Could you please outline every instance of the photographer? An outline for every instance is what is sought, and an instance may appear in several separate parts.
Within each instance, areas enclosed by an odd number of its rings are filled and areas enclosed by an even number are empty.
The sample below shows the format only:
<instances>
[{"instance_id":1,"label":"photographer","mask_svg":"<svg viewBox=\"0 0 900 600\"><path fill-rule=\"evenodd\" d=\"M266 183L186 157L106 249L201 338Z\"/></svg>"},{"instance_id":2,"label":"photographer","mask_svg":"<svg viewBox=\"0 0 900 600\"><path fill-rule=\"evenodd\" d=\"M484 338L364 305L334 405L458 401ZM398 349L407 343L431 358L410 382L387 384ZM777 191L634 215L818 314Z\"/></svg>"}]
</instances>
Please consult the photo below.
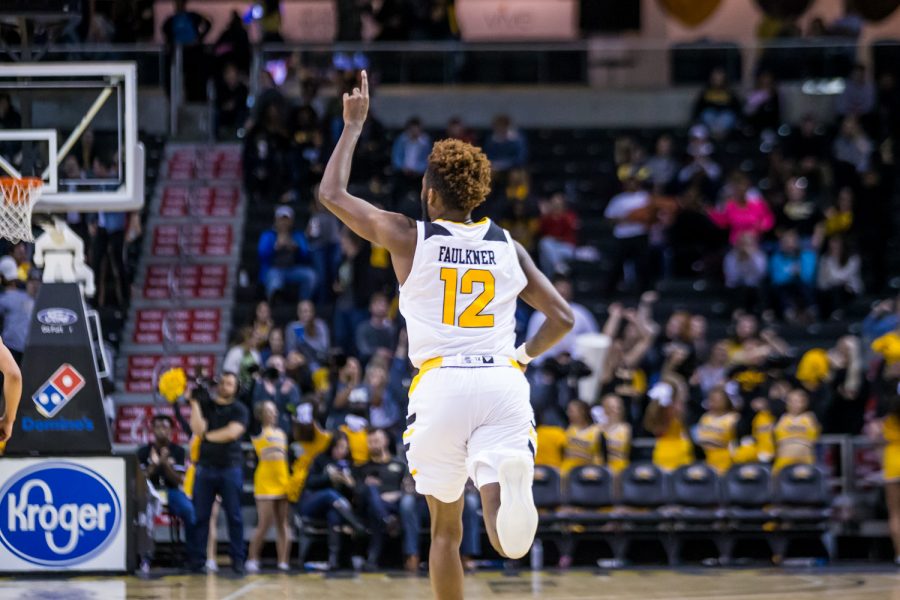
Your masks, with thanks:
<instances>
[{"instance_id":1,"label":"photographer","mask_svg":"<svg viewBox=\"0 0 900 600\"><path fill-rule=\"evenodd\" d=\"M228 524L232 570L239 575L244 574L243 526L240 501L243 482L242 469L242 454L240 441L246 430L249 418L247 408L241 403L235 401L239 391L239 378L234 372L223 372L212 397L209 389L211 382L199 381L190 397L191 414L190 423L192 432L201 439L200 453L193 493L193 499L197 522L190 567L198 572L206 562L206 543L210 522L210 514L217 495L221 497Z\"/></svg>"}]
</instances>

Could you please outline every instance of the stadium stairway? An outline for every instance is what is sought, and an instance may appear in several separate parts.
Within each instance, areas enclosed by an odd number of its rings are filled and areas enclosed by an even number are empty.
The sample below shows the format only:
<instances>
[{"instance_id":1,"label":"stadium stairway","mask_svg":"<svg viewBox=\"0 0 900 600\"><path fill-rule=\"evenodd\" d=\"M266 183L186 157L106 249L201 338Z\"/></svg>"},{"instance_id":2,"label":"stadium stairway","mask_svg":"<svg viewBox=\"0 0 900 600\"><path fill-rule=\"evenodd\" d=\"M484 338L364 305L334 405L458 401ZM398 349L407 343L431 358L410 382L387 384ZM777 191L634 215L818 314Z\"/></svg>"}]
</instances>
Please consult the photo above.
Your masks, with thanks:
<instances>
[{"instance_id":1,"label":"stadium stairway","mask_svg":"<svg viewBox=\"0 0 900 600\"><path fill-rule=\"evenodd\" d=\"M237 272L235 257L243 231L244 207L240 176L240 147L233 144L204 145L194 144L170 144L166 149L158 183L152 198L145 227L144 246L133 287L134 296L122 338L117 366L117 381L122 382L116 398L117 414L114 441L118 443L143 443L144 428L139 426L157 401L154 393L156 377L169 366L183 366L191 379L196 368L201 367L213 374L226 351Z\"/></svg>"}]
</instances>

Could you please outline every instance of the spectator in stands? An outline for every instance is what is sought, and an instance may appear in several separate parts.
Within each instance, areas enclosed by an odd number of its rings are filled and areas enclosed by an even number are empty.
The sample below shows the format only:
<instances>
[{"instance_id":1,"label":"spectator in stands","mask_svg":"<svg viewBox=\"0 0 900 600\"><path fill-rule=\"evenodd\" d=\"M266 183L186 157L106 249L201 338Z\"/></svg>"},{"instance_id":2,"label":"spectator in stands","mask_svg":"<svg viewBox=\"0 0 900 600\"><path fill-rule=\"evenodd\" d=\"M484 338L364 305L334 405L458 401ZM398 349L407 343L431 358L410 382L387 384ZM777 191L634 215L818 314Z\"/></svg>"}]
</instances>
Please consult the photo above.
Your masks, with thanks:
<instances>
[{"instance_id":1,"label":"spectator in stands","mask_svg":"<svg viewBox=\"0 0 900 600\"><path fill-rule=\"evenodd\" d=\"M315 301L321 306L332 300L334 295L332 287L332 283L336 280L341 262L341 226L334 214L324 209L318 199L318 193L314 192L312 213L307 224L306 233L316 277L320 283L317 288Z\"/></svg>"},{"instance_id":2,"label":"spectator in stands","mask_svg":"<svg viewBox=\"0 0 900 600\"><path fill-rule=\"evenodd\" d=\"M781 236L778 250L770 258L769 270L773 293L777 301L777 310L779 315L793 321L800 317L810 318L815 307L816 254L814 250L801 248L800 240L796 230L787 230Z\"/></svg>"},{"instance_id":3,"label":"spectator in stands","mask_svg":"<svg viewBox=\"0 0 900 600\"><path fill-rule=\"evenodd\" d=\"M565 194L561 192L557 192L552 195L542 212L540 223L541 238L539 244L541 269L548 277L552 277L557 273L567 273L569 269L569 261L573 259L577 241L577 235L580 225L578 217L574 210L568 207Z\"/></svg>"},{"instance_id":4,"label":"spectator in stands","mask_svg":"<svg viewBox=\"0 0 900 600\"><path fill-rule=\"evenodd\" d=\"M366 247L364 241L346 227L341 233L342 260L334 286L336 296L334 316L334 344L349 353L355 353L355 335L358 328L368 317L369 288L367 273L369 269L369 253L364 251Z\"/></svg>"},{"instance_id":5,"label":"spectator in stands","mask_svg":"<svg viewBox=\"0 0 900 600\"><path fill-rule=\"evenodd\" d=\"M630 459L632 436L632 427L627 421L627 416L622 398L615 394L607 394L601 399L602 414L602 420L595 419L602 428L602 434L605 447L607 466L614 475L620 474L630 463ZM592 412L596 411L596 407Z\"/></svg>"},{"instance_id":6,"label":"spectator in stands","mask_svg":"<svg viewBox=\"0 0 900 600\"><path fill-rule=\"evenodd\" d=\"M655 292L647 292L642 295L638 309L626 309L617 303L610 304L608 311L609 315L602 332L612 340L605 362L601 381L603 394L614 393L626 400L629 421L636 425L640 423L644 410L644 396L647 389L647 373L643 367L644 361L652 347L658 333L658 327L651 317L652 307L657 298Z\"/></svg>"},{"instance_id":7,"label":"spectator in stands","mask_svg":"<svg viewBox=\"0 0 900 600\"><path fill-rule=\"evenodd\" d=\"M734 409L733 404L722 386L711 389L706 402L708 410L701 418L697 427L696 438L697 445L702 449L705 455L705 462L719 474L725 474L732 464L731 452L737 439L737 427L739 415Z\"/></svg>"},{"instance_id":8,"label":"spectator in stands","mask_svg":"<svg viewBox=\"0 0 900 600\"><path fill-rule=\"evenodd\" d=\"M253 321L251 325L252 333L259 339L266 340L273 329L275 325L272 316L271 307L268 301L264 300L258 302L255 308Z\"/></svg>"},{"instance_id":9,"label":"spectator in stands","mask_svg":"<svg viewBox=\"0 0 900 600\"><path fill-rule=\"evenodd\" d=\"M98 212L95 223L88 226L91 237L91 267L94 271L97 281L96 303L100 306L106 306L108 293L117 307L127 307L129 295L124 263L126 231L128 223L128 212ZM115 158L108 154L97 154L93 161L90 177L94 179L100 179L112 181L118 179L118 168ZM110 183L100 184L104 188L108 188Z\"/></svg>"},{"instance_id":10,"label":"spectator in stands","mask_svg":"<svg viewBox=\"0 0 900 600\"><path fill-rule=\"evenodd\" d=\"M342 432L335 432L327 451L319 455L311 464L303 493L299 503L299 512L302 518L307 519L325 520L328 526L328 565L331 570L339 568L341 545L341 525L346 523L359 533L365 533L365 527L353 512L351 503L357 483L353 473L347 436Z\"/></svg>"},{"instance_id":11,"label":"spectator in stands","mask_svg":"<svg viewBox=\"0 0 900 600\"><path fill-rule=\"evenodd\" d=\"M560 473L564 478L573 469L580 466L602 464L601 447L602 428L593 422L590 407L585 401L575 399L569 402L566 413L568 418L569 425L566 431L566 442L563 453L563 459L560 469Z\"/></svg>"},{"instance_id":12,"label":"spectator in stands","mask_svg":"<svg viewBox=\"0 0 900 600\"><path fill-rule=\"evenodd\" d=\"M390 351L394 348L396 336L396 329L392 320L389 316L389 300L383 293L376 293L371 296L369 307L369 319L358 326L356 330L356 346L359 357L363 364L367 363L381 348Z\"/></svg>"},{"instance_id":13,"label":"spectator in stands","mask_svg":"<svg viewBox=\"0 0 900 600\"><path fill-rule=\"evenodd\" d=\"M430 137L423 130L421 120L416 116L407 121L403 131L395 140L391 155L391 161L395 174L395 201L402 202L411 194L417 195L421 187L421 182L427 166L432 144Z\"/></svg>"},{"instance_id":14,"label":"spectator in stands","mask_svg":"<svg viewBox=\"0 0 900 600\"><path fill-rule=\"evenodd\" d=\"M290 513L287 495L289 480L287 456L289 439L284 429L279 426L279 411L274 402L270 400L262 400L254 404L254 411L257 419L262 425L260 433L251 440L257 456L257 464L254 474L253 490L258 516L257 525L249 545L248 556L245 566L247 573L253 574L259 572L261 551L270 527L275 526L276 539L277 569L285 573L289 568L291 541L290 534Z\"/></svg>"},{"instance_id":15,"label":"spectator in stands","mask_svg":"<svg viewBox=\"0 0 900 600\"><path fill-rule=\"evenodd\" d=\"M753 313L766 306L764 289L767 278L767 258L764 252L760 249L755 236L750 232L744 232L738 239L737 243L725 256L723 265L725 284L732 298L731 303L732 309L740 309Z\"/></svg>"},{"instance_id":16,"label":"spectator in stands","mask_svg":"<svg viewBox=\"0 0 900 600\"><path fill-rule=\"evenodd\" d=\"M777 422L774 429L774 437L776 445L776 454L772 472L776 474L785 467L794 464L815 464L814 448L820 434L820 425L814 414L808 411L809 398L806 392L801 389L794 389L789 392L786 399L786 412Z\"/></svg>"},{"instance_id":17,"label":"spectator in stands","mask_svg":"<svg viewBox=\"0 0 900 600\"><path fill-rule=\"evenodd\" d=\"M250 327L244 327L237 332L232 345L227 352L222 364L223 371L237 374L242 385L249 385L254 373L258 372L262 362L259 346L260 338L255 335Z\"/></svg>"},{"instance_id":18,"label":"spectator in stands","mask_svg":"<svg viewBox=\"0 0 900 600\"><path fill-rule=\"evenodd\" d=\"M841 164L847 165L860 175L869 170L874 149L874 144L860 125L859 120L854 116L846 116L841 124L839 133L834 141L832 152L839 168Z\"/></svg>"},{"instance_id":19,"label":"spectator in stands","mask_svg":"<svg viewBox=\"0 0 900 600\"><path fill-rule=\"evenodd\" d=\"M837 99L835 110L842 118L851 116L864 121L874 110L876 106L876 91L874 83L867 78L866 69L863 64L858 63L854 66L849 78L845 80L845 89Z\"/></svg>"},{"instance_id":20,"label":"spectator in stands","mask_svg":"<svg viewBox=\"0 0 900 600\"><path fill-rule=\"evenodd\" d=\"M897 329L900 329L900 303L891 298L879 301L873 305L871 310L862 323L862 338L863 342L866 346L870 345L873 341Z\"/></svg>"},{"instance_id":21,"label":"spectator in stands","mask_svg":"<svg viewBox=\"0 0 900 600\"><path fill-rule=\"evenodd\" d=\"M287 164L289 142L281 107L283 100L278 93L273 91L273 97L266 99L264 88L257 96L256 106L258 111L243 143L242 158L245 187L253 202L273 203L287 191L291 180L290 175L295 167Z\"/></svg>"},{"instance_id":22,"label":"spectator in stands","mask_svg":"<svg viewBox=\"0 0 900 600\"><path fill-rule=\"evenodd\" d=\"M817 203L809 194L809 181L803 177L791 177L784 186L784 196L787 201L776 210L776 231L781 232L788 230L794 230L799 236L804 247L818 248L822 240L824 228L824 215Z\"/></svg>"},{"instance_id":23,"label":"spectator in stands","mask_svg":"<svg viewBox=\"0 0 900 600\"><path fill-rule=\"evenodd\" d=\"M199 101L205 99L207 77L203 44L204 39L212 27L211 21L202 15L187 9L187 0L175 0L175 13L163 23L162 30L168 49L170 62L176 45L182 47L184 72L183 76L185 96L188 101Z\"/></svg>"},{"instance_id":24,"label":"spectator in stands","mask_svg":"<svg viewBox=\"0 0 900 600\"><path fill-rule=\"evenodd\" d=\"M522 134L512 126L512 121L508 115L498 115L493 120L491 133L484 141L483 148L485 153L490 161L495 178L494 184L502 189L506 184L506 175L512 169L525 166L528 151L526 140Z\"/></svg>"},{"instance_id":25,"label":"spectator in stands","mask_svg":"<svg viewBox=\"0 0 900 600\"><path fill-rule=\"evenodd\" d=\"M250 72L252 50L248 34L239 13L233 10L230 15L228 25L219 36L213 46L213 53L216 58L219 72L223 72L226 65L231 64L235 66L239 74L245 75Z\"/></svg>"},{"instance_id":26,"label":"spectator in stands","mask_svg":"<svg viewBox=\"0 0 900 600\"><path fill-rule=\"evenodd\" d=\"M763 71L757 74L754 88L749 92L744 105L744 119L754 134L765 134L773 138L775 133L782 123L781 118L779 95L772 73L768 71Z\"/></svg>"},{"instance_id":27,"label":"spectator in stands","mask_svg":"<svg viewBox=\"0 0 900 600\"><path fill-rule=\"evenodd\" d=\"M689 382L691 386L698 388L701 397L706 398L717 387L724 385L728 377L728 369L730 365L728 350L728 345L725 340L721 340L714 345L707 361L699 366L692 374Z\"/></svg>"},{"instance_id":28,"label":"spectator in stands","mask_svg":"<svg viewBox=\"0 0 900 600\"><path fill-rule=\"evenodd\" d=\"M283 205L276 208L274 225L272 229L263 232L258 242L259 276L265 287L267 296L270 301L276 293L281 293L286 284L297 285L299 298L306 300L312 297L316 284L316 274L311 265L309 250L304 232L294 229L294 210L288 206Z\"/></svg>"},{"instance_id":29,"label":"spectator in stands","mask_svg":"<svg viewBox=\"0 0 900 600\"><path fill-rule=\"evenodd\" d=\"M411 6L402 0L383 0L378 7L372 6L372 13L379 29L374 41L401 41L409 39L411 20Z\"/></svg>"},{"instance_id":30,"label":"spectator in stands","mask_svg":"<svg viewBox=\"0 0 900 600\"><path fill-rule=\"evenodd\" d=\"M165 490L167 511L173 517L180 519L185 528L185 536L188 544L194 543L194 528L196 524L196 517L193 504L182 489L186 467L186 454L184 448L172 441L173 419L166 414L155 414L152 420L153 442L137 449L137 459L149 483L158 491ZM150 557L142 557L142 561L149 563ZM8 343L5 334L3 343ZM189 546L188 552L194 552Z\"/></svg>"},{"instance_id":31,"label":"spectator in stands","mask_svg":"<svg viewBox=\"0 0 900 600\"><path fill-rule=\"evenodd\" d=\"M322 363L326 360L330 345L330 333L325 322L316 316L316 308L310 300L303 300L297 304L297 320L289 323L285 328L285 346L287 352L298 351L305 355L308 361L312 363Z\"/></svg>"},{"instance_id":32,"label":"spectator in stands","mask_svg":"<svg viewBox=\"0 0 900 600\"><path fill-rule=\"evenodd\" d=\"M619 174L622 183L623 191L612 198L604 211L604 217L614 224L613 235L616 241L610 274L606 287L609 294L613 293L619 280L624 277L625 284L642 292L646 286L649 245L648 236L652 207L651 197L643 185L650 173L645 169L633 166L620 167Z\"/></svg>"},{"instance_id":33,"label":"spectator in stands","mask_svg":"<svg viewBox=\"0 0 900 600\"><path fill-rule=\"evenodd\" d=\"M790 154L800 160L810 157L817 159L825 158L828 148L822 125L818 122L813 114L807 114L802 119L800 125L793 133L789 141L788 147Z\"/></svg>"},{"instance_id":34,"label":"spectator in stands","mask_svg":"<svg viewBox=\"0 0 900 600\"><path fill-rule=\"evenodd\" d=\"M644 419L644 428L657 437L653 452L653 464L665 471L671 471L694 461L694 451L685 424L687 391L685 382L675 374L664 374L662 380L653 386L647 395L650 400Z\"/></svg>"},{"instance_id":35,"label":"spectator in stands","mask_svg":"<svg viewBox=\"0 0 900 600\"><path fill-rule=\"evenodd\" d=\"M844 313L843 307L849 306L855 298L863 293L863 284L861 274L861 261L859 256L853 252L845 238L834 236L828 239L826 252L819 261L817 281L817 288L819 293L821 313L823 317L832 317L836 320L842 320Z\"/></svg>"},{"instance_id":36,"label":"spectator in stands","mask_svg":"<svg viewBox=\"0 0 900 600\"><path fill-rule=\"evenodd\" d=\"M263 348L260 350L261 364L267 364L269 359L274 356L284 358L287 353L285 349L284 333L282 329L276 327L271 330Z\"/></svg>"},{"instance_id":37,"label":"spectator in stands","mask_svg":"<svg viewBox=\"0 0 900 600\"><path fill-rule=\"evenodd\" d=\"M387 435L384 430L377 428L368 433L369 462L358 468L357 479L361 481L360 493L367 518L368 527L371 534L369 543L366 567L373 570L377 569L383 548L385 535L395 535L399 530L399 514L404 480L407 475L407 468L405 464L392 456Z\"/></svg>"},{"instance_id":38,"label":"spectator in stands","mask_svg":"<svg viewBox=\"0 0 900 600\"><path fill-rule=\"evenodd\" d=\"M667 189L669 185L674 179L679 169L678 162L673 155L673 140L670 134L663 134L657 139L655 147L655 153L647 161L646 166L649 171L650 180L653 185L654 193L659 194L664 193Z\"/></svg>"},{"instance_id":39,"label":"spectator in stands","mask_svg":"<svg viewBox=\"0 0 900 600\"><path fill-rule=\"evenodd\" d=\"M233 132L243 128L249 116L247 105L249 91L246 85L241 79L240 73L234 64L229 63L224 66L221 79L217 79L215 114L215 128L217 137L224 139L234 136ZM223 130L230 132L226 134Z\"/></svg>"},{"instance_id":40,"label":"spectator in stands","mask_svg":"<svg viewBox=\"0 0 900 600\"><path fill-rule=\"evenodd\" d=\"M0 314L3 320L2 338L3 344L7 347L17 363L21 365L31 324L31 317L34 307L34 298L24 290L19 287L19 272L14 259L10 256L3 256L0 260L0 280L3 290L0 294Z\"/></svg>"},{"instance_id":41,"label":"spectator in stands","mask_svg":"<svg viewBox=\"0 0 900 600\"><path fill-rule=\"evenodd\" d=\"M457 116L454 116L449 119L446 129L445 138L450 139L457 139L473 145L477 145L478 139L475 133L465 124L461 118Z\"/></svg>"},{"instance_id":42,"label":"spectator in stands","mask_svg":"<svg viewBox=\"0 0 900 600\"><path fill-rule=\"evenodd\" d=\"M736 245L743 234L748 233L759 236L772 229L775 220L771 210L759 191L752 187L749 178L742 171L734 171L729 178L729 184L730 192L724 205L721 209L710 209L708 214L711 220L719 227L728 231L730 244Z\"/></svg>"},{"instance_id":43,"label":"spectator in stands","mask_svg":"<svg viewBox=\"0 0 900 600\"><path fill-rule=\"evenodd\" d=\"M833 205L827 208L824 213L825 220L824 225L824 235L829 238L833 236L847 236L854 230L854 206L855 202L853 189L848 186L844 186L839 191L836 199Z\"/></svg>"},{"instance_id":44,"label":"spectator in stands","mask_svg":"<svg viewBox=\"0 0 900 600\"><path fill-rule=\"evenodd\" d=\"M706 88L702 90L695 101L693 109L693 120L706 126L714 138L723 140L738 125L741 113L741 104L740 99L734 91L728 86L726 71L718 66L710 72L709 81Z\"/></svg>"},{"instance_id":45,"label":"spectator in stands","mask_svg":"<svg viewBox=\"0 0 900 600\"><path fill-rule=\"evenodd\" d=\"M292 431L291 417L300 403L300 393L296 383L290 378L285 375L285 359L279 356L272 356L266 363L260 379L253 388L252 403L255 418L265 427L266 425L256 414L263 403L270 402L274 405L278 419L274 424L287 433Z\"/></svg>"},{"instance_id":46,"label":"spectator in stands","mask_svg":"<svg viewBox=\"0 0 900 600\"><path fill-rule=\"evenodd\" d=\"M563 298L568 302L574 313L575 323L571 331L552 348L540 356L535 358L531 363L538 366L549 358L556 358L561 355L566 354L573 358L580 358L576 346L576 340L580 335L590 333L597 333L599 329L596 320L586 307L573 301L574 292L571 280L564 275L556 275L553 279L553 285ZM529 320L527 337L530 339L541 326L545 318L539 311L535 311Z\"/></svg>"},{"instance_id":47,"label":"spectator in stands","mask_svg":"<svg viewBox=\"0 0 900 600\"><path fill-rule=\"evenodd\" d=\"M240 387L238 376L232 372L223 372L216 389L211 391L212 400L201 402L195 389L190 398L191 412L190 422L192 433L201 438L199 459L193 486L193 501L197 522L193 544L194 552L190 559L192 569L200 571L206 563L206 543L209 531L211 510L217 496L220 497L228 523L232 571L241 576L244 571L244 548L243 521L241 513L241 494L243 486L241 439L247 428L249 417L246 407L236 400Z\"/></svg>"},{"instance_id":48,"label":"spectator in stands","mask_svg":"<svg viewBox=\"0 0 900 600\"><path fill-rule=\"evenodd\" d=\"M537 242L540 232L541 222L536 210L530 202L526 200L507 202L506 213L500 223L502 227L510 232L511 236L525 248L531 255L537 248Z\"/></svg>"}]
</instances>

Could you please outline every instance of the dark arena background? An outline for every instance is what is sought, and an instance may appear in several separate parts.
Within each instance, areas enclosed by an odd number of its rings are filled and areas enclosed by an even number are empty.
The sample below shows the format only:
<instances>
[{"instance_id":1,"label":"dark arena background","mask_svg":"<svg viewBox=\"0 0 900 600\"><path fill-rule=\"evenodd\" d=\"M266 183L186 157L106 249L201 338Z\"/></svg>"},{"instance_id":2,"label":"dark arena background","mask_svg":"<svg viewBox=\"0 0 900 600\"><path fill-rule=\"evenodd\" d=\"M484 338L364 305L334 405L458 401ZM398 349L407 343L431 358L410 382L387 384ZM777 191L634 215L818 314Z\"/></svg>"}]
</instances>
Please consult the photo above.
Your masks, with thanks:
<instances>
[{"instance_id":1,"label":"dark arena background","mask_svg":"<svg viewBox=\"0 0 900 600\"><path fill-rule=\"evenodd\" d=\"M741 599L900 599L900 283L898 161L900 134L900 0L852 0L0 0L0 311L3 343L21 367L22 396L9 442L0 442L0 598L428 598L429 519L405 461L408 393L415 376L389 252L350 233L318 200L318 184L343 128L342 99L367 71L372 103L354 158L349 191L380 207L420 220L422 182L433 142L452 137L480 146L492 163L491 193L472 218L494 220L523 245L575 312L573 333L528 366L537 448L533 492L540 516L537 538L525 558L505 561L493 551L483 527L480 496L470 482L464 495L462 546L466 598ZM516 345L534 334L543 318L520 301L516 316ZM230 416L198 436L197 418L225 396ZM225 440L236 420L246 426Z\"/></svg>"}]
</instances>

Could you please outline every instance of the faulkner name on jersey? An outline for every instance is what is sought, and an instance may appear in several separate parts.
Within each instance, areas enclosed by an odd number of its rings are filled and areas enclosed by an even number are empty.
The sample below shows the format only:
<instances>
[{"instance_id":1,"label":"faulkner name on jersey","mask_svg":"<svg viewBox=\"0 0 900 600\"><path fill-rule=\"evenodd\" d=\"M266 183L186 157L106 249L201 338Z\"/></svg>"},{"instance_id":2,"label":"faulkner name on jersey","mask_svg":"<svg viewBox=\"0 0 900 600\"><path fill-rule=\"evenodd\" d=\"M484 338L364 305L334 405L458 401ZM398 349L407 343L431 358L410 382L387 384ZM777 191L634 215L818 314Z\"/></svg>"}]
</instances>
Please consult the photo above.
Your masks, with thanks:
<instances>
[{"instance_id":1,"label":"faulkner name on jersey","mask_svg":"<svg viewBox=\"0 0 900 600\"><path fill-rule=\"evenodd\" d=\"M496 265L495 255L493 250L472 250L440 246L439 253L439 262L455 264L472 265Z\"/></svg>"}]
</instances>

